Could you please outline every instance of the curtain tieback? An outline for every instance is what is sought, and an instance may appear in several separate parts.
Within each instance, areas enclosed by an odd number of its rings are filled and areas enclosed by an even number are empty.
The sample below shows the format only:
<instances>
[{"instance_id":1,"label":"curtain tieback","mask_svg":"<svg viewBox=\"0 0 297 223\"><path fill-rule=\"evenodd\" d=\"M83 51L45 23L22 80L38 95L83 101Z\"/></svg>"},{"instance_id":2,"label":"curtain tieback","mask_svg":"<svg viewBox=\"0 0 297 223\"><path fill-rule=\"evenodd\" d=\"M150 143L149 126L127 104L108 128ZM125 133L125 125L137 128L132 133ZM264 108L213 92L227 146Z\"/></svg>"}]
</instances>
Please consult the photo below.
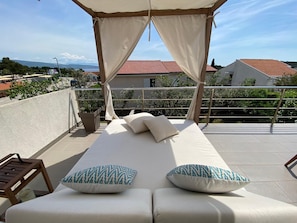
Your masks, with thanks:
<instances>
[{"instance_id":1,"label":"curtain tieback","mask_svg":"<svg viewBox=\"0 0 297 223\"><path fill-rule=\"evenodd\" d=\"M214 18L215 18L216 15L220 13L220 11L217 12L213 15L208 16L207 19L212 19L213 21L214 27L217 28L217 26Z\"/></svg>"},{"instance_id":2,"label":"curtain tieback","mask_svg":"<svg viewBox=\"0 0 297 223\"><path fill-rule=\"evenodd\" d=\"M197 84L200 85L206 85L206 82L204 82L198 81Z\"/></svg>"},{"instance_id":3,"label":"curtain tieback","mask_svg":"<svg viewBox=\"0 0 297 223\"><path fill-rule=\"evenodd\" d=\"M97 17L95 18L93 18L93 28L98 21L99 23L99 19L101 18Z\"/></svg>"}]
</instances>

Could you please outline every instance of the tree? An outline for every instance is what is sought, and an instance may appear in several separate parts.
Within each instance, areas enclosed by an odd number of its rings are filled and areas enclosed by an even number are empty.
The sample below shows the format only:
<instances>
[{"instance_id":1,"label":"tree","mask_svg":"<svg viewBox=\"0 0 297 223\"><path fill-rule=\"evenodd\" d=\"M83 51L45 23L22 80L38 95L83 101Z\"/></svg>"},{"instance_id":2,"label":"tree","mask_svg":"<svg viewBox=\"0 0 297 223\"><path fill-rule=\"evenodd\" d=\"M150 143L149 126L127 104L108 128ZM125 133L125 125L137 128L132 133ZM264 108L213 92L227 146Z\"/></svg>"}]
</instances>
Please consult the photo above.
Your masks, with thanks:
<instances>
[{"instance_id":1,"label":"tree","mask_svg":"<svg viewBox=\"0 0 297 223\"><path fill-rule=\"evenodd\" d=\"M256 80L255 78L247 78L242 82L241 86L255 86Z\"/></svg>"},{"instance_id":2,"label":"tree","mask_svg":"<svg viewBox=\"0 0 297 223\"><path fill-rule=\"evenodd\" d=\"M296 74L292 75L283 75L282 77L278 78L277 79L275 83L276 86L297 86L297 71Z\"/></svg>"},{"instance_id":3,"label":"tree","mask_svg":"<svg viewBox=\"0 0 297 223\"><path fill-rule=\"evenodd\" d=\"M215 59L212 59L211 66L214 67L215 67Z\"/></svg>"},{"instance_id":4,"label":"tree","mask_svg":"<svg viewBox=\"0 0 297 223\"><path fill-rule=\"evenodd\" d=\"M6 74L25 74L29 69L29 67L25 66L22 65L16 62L11 60L7 57L4 57L2 60L1 64L0 62L0 71L1 69L3 74L4 72L2 71L5 71Z\"/></svg>"}]
</instances>

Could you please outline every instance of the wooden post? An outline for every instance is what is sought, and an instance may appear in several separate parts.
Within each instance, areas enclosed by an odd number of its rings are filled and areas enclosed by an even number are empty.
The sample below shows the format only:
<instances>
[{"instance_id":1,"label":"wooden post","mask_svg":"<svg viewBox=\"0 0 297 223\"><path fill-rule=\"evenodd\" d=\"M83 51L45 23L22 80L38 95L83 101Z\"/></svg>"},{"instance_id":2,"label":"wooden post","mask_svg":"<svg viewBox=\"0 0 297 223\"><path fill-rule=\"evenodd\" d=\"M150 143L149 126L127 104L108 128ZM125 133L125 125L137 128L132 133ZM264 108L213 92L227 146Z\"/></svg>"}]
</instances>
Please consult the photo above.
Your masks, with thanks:
<instances>
[{"instance_id":1,"label":"wooden post","mask_svg":"<svg viewBox=\"0 0 297 223\"><path fill-rule=\"evenodd\" d=\"M194 120L198 125L199 121L199 118L201 110L202 100L204 89L204 84L206 72L207 64L209 49L211 33L213 20L213 11L211 11L205 16L207 16L206 23L205 42L205 57L203 67L200 76L200 83L198 89L198 94L197 94L195 110L194 115Z\"/></svg>"},{"instance_id":2,"label":"wooden post","mask_svg":"<svg viewBox=\"0 0 297 223\"><path fill-rule=\"evenodd\" d=\"M194 115L194 120L198 125L199 121L199 118L201 110L202 100L204 89L204 85L207 65L207 63L209 51L210 42L212 27L214 12L215 11L228 0L219 0L219 1L215 3L215 5L211 8L206 16L207 16L206 24L205 43L205 59L203 67L201 73L200 78L200 82L201 82L198 89L198 94L197 94L195 110Z\"/></svg>"},{"instance_id":3,"label":"wooden post","mask_svg":"<svg viewBox=\"0 0 297 223\"><path fill-rule=\"evenodd\" d=\"M93 26L94 31L96 46L97 53L98 57L97 57L100 70L100 75L101 81L103 84L106 80L105 74L105 70L103 56L102 47L100 31L99 23L98 19L100 18L93 18L94 24L94 28Z\"/></svg>"},{"instance_id":4,"label":"wooden post","mask_svg":"<svg viewBox=\"0 0 297 223\"><path fill-rule=\"evenodd\" d=\"M96 16L96 12L93 11L89 8L85 6L77 0L73 0L73 2L74 2L85 11L90 15L92 16L93 22L93 26L95 38L96 47L98 63L99 67L99 71L100 79L102 83L105 83L106 80L105 73L104 61L103 56L101 39L99 23L98 19L100 19ZM102 90L104 99L105 101L105 94L104 86L102 86ZM106 100L105 103L106 105Z\"/></svg>"},{"instance_id":5,"label":"wooden post","mask_svg":"<svg viewBox=\"0 0 297 223\"><path fill-rule=\"evenodd\" d=\"M94 32L96 45L98 64L99 64L100 74L99 72L101 83L105 83L106 79L105 72L104 60L103 55L101 38L99 21L97 20L100 18L94 18L93 16L93 20L94 24L93 26ZM106 96L106 91L104 85L101 85L104 101L105 106L107 102L106 99L105 94Z\"/></svg>"}]
</instances>

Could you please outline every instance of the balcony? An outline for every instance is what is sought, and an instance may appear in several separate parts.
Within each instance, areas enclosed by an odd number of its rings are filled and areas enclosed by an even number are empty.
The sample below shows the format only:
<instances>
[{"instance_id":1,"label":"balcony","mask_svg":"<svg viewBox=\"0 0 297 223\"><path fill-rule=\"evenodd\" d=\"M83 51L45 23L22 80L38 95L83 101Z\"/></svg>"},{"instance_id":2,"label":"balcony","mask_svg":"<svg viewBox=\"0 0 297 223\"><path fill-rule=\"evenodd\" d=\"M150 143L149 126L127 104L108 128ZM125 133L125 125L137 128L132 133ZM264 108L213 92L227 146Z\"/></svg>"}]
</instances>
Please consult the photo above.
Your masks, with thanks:
<instances>
[{"instance_id":1,"label":"balcony","mask_svg":"<svg viewBox=\"0 0 297 223\"><path fill-rule=\"evenodd\" d=\"M216 110L214 104L210 105L210 100L214 101L214 97L204 97L203 113L200 119L205 121L198 124L206 136L215 147L232 170L236 171L250 178L252 182L245 188L249 191L289 203L297 205L297 162L292 163L288 170L283 165L297 153L296 147L297 141L297 126L294 113L287 113L289 117L280 116L282 110L289 110L284 106L284 100L293 100L288 98L274 98L276 106L269 109L273 111L271 116L265 118L269 122L223 123L210 122L217 119L209 110ZM24 157L35 157L43 159L54 187L58 185L59 181L72 167L86 150L100 135L106 126L106 122L102 122L100 127L95 133L87 134L81 124L76 125L80 121L76 114L78 110L73 90L69 89L52 94L56 100L61 96L57 105L49 99L41 106L26 106L25 103L29 103L28 99L19 102L7 103L0 108L0 117L6 121L1 130L2 135L6 140L2 156L12 152L18 152ZM139 105L145 105L144 97L139 94L136 98L142 102L135 107L128 107L132 105L124 98L127 112L133 108L137 110L146 109ZM40 176L29 185L35 190L47 190ZM22 103L21 111L15 111L12 115L13 119L9 118L4 106L10 106L9 111L14 111L12 106L20 107L14 103ZM2 204L0 209L2 213L9 205L6 199L1 199ZM57 112L63 114L62 120L58 120L57 115L51 114L59 108L63 110ZM41 103L45 101L44 96L38 96L33 103ZM63 127L54 128L53 123L60 124L63 120ZM38 109L44 116L38 116L34 109ZM23 120L30 116L35 116L30 120ZM148 108L149 112L154 110L153 106ZM33 120L40 124L30 124ZM285 118L292 121L284 123ZM178 110L187 109L180 106ZM124 104L118 98L118 103ZM289 108L294 112L295 107ZM18 131L24 135L17 135ZM10 138L4 134L11 134ZM88 88L81 91L90 91ZM42 124L41 130L37 129ZM235 119L231 115L229 119ZM78 101L83 99L78 97ZM20 130L25 128L25 132ZM140 89L144 91L149 89Z\"/></svg>"}]
</instances>

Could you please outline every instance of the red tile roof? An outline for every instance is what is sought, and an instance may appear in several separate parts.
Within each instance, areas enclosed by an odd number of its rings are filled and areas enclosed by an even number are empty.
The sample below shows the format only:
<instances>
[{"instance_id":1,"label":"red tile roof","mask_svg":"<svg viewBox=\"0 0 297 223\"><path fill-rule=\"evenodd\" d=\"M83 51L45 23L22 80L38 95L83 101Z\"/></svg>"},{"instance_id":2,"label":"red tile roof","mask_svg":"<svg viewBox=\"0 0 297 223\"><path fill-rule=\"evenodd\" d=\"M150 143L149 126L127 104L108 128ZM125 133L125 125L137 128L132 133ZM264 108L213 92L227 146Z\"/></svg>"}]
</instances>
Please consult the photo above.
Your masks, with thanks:
<instances>
[{"instance_id":1,"label":"red tile roof","mask_svg":"<svg viewBox=\"0 0 297 223\"><path fill-rule=\"evenodd\" d=\"M289 65L280 61L276 60L268 59L241 59L240 61L270 76L276 76L289 75L296 74L296 70L289 67Z\"/></svg>"},{"instance_id":2,"label":"red tile roof","mask_svg":"<svg viewBox=\"0 0 297 223\"><path fill-rule=\"evenodd\" d=\"M170 72L183 72L181 68L179 67L175 61L166 61L162 62L164 66L165 66L169 73Z\"/></svg>"},{"instance_id":3,"label":"red tile roof","mask_svg":"<svg viewBox=\"0 0 297 223\"><path fill-rule=\"evenodd\" d=\"M119 71L118 74L153 74L168 73L168 71L165 67L161 61L157 60L158 61L127 61L122 67Z\"/></svg>"},{"instance_id":4,"label":"red tile roof","mask_svg":"<svg viewBox=\"0 0 297 223\"><path fill-rule=\"evenodd\" d=\"M9 90L12 83L11 82L7 82L5 83L0 83L0 91L5 90Z\"/></svg>"},{"instance_id":5,"label":"red tile roof","mask_svg":"<svg viewBox=\"0 0 297 223\"><path fill-rule=\"evenodd\" d=\"M206 70L206 72L216 72L217 70L217 69L209 65L207 65Z\"/></svg>"},{"instance_id":6,"label":"red tile roof","mask_svg":"<svg viewBox=\"0 0 297 223\"><path fill-rule=\"evenodd\" d=\"M118 74L122 75L125 74L159 74L174 73L178 73L183 72L180 67L179 67L175 61L170 61L150 60L141 60L143 61L135 60L136 61L131 60L126 62L119 71ZM217 70L211 66L207 66L207 71L210 72L216 72Z\"/></svg>"}]
</instances>

